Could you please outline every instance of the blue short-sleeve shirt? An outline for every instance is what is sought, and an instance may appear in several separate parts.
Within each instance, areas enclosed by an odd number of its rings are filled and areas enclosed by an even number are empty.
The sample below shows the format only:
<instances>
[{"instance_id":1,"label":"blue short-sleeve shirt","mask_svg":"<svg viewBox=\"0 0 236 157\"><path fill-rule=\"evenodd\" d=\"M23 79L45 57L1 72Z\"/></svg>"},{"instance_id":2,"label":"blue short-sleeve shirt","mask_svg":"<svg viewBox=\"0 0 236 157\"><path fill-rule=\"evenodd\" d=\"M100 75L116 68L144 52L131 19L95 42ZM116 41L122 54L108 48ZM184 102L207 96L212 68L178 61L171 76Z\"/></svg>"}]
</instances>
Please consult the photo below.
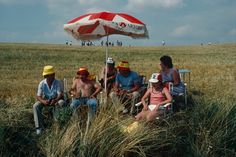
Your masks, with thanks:
<instances>
[{"instance_id":1,"label":"blue short-sleeve shirt","mask_svg":"<svg viewBox=\"0 0 236 157\"><path fill-rule=\"evenodd\" d=\"M62 93L62 87L60 81L59 81L55 79L52 84L51 89L49 87L46 81L46 79L43 80L39 83L37 92L37 96L41 96L45 99L47 100L56 98L58 95Z\"/></svg>"},{"instance_id":2,"label":"blue short-sleeve shirt","mask_svg":"<svg viewBox=\"0 0 236 157\"><path fill-rule=\"evenodd\" d=\"M130 71L129 75L126 77L125 77L118 73L116 77L116 83L118 83L121 89L128 90L129 90L134 87L135 84L139 84L139 77L137 73L132 71Z\"/></svg>"}]
</instances>

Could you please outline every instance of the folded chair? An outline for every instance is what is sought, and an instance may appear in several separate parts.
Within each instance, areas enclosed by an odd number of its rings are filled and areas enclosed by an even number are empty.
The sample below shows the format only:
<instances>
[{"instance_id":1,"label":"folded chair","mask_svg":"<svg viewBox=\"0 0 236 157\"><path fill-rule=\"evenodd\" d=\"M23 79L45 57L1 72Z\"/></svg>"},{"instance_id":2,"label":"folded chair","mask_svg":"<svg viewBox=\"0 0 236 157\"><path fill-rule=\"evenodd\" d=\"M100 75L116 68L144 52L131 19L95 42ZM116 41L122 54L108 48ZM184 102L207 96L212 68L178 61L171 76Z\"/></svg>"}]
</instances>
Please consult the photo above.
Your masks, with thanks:
<instances>
[{"instance_id":1,"label":"folded chair","mask_svg":"<svg viewBox=\"0 0 236 157\"><path fill-rule=\"evenodd\" d=\"M187 106L188 102L187 97L188 99L187 88L187 83L183 83L185 88L184 91L185 92L179 93L179 94L174 96L172 95L174 100L177 98L175 97L180 98L182 97L184 100L184 105ZM173 90L173 83L172 82L168 82L168 88L170 92L171 94Z\"/></svg>"},{"instance_id":2,"label":"folded chair","mask_svg":"<svg viewBox=\"0 0 236 157\"><path fill-rule=\"evenodd\" d=\"M178 71L180 75L181 82L183 83L185 87L185 91L179 95L184 97L184 103L186 107L188 103L188 90L186 89L190 89L190 84L191 80L190 75L191 77L191 70L187 69L178 69ZM188 80L187 77L184 76L187 75L188 75Z\"/></svg>"}]
</instances>

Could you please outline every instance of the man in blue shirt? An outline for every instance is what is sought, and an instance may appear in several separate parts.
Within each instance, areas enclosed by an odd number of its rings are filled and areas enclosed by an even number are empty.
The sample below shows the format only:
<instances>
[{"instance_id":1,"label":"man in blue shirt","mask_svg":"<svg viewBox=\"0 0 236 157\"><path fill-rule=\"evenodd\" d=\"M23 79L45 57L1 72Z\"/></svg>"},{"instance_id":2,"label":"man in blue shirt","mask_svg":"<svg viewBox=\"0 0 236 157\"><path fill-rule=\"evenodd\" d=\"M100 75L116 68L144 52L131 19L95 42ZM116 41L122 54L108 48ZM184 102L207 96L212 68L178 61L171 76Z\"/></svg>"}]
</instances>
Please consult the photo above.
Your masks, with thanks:
<instances>
[{"instance_id":1,"label":"man in blue shirt","mask_svg":"<svg viewBox=\"0 0 236 157\"><path fill-rule=\"evenodd\" d=\"M54 105L54 106L58 107L58 106L62 107L64 103L63 96L63 91L62 86L60 81L55 79L55 72L53 66L48 65L44 67L43 74L41 75L43 75L45 79L40 82L38 86L37 95L37 102L33 105L34 119L36 129L36 133L39 134L41 134L43 127L43 120L42 111L43 107L50 106Z\"/></svg>"},{"instance_id":2,"label":"man in blue shirt","mask_svg":"<svg viewBox=\"0 0 236 157\"><path fill-rule=\"evenodd\" d=\"M112 100L113 104L115 104L119 102L119 98L121 100L123 100L124 106L123 113L128 113L130 108L130 104L131 102L131 111L132 109L132 108L137 101L140 95L138 91L140 87L139 76L136 72L130 70L129 65L130 64L126 61L122 61L117 68L118 68L119 72L116 77L115 86L114 85L114 90L115 91L111 92L110 96ZM128 100L132 101L129 103L126 103L124 102Z\"/></svg>"}]
</instances>

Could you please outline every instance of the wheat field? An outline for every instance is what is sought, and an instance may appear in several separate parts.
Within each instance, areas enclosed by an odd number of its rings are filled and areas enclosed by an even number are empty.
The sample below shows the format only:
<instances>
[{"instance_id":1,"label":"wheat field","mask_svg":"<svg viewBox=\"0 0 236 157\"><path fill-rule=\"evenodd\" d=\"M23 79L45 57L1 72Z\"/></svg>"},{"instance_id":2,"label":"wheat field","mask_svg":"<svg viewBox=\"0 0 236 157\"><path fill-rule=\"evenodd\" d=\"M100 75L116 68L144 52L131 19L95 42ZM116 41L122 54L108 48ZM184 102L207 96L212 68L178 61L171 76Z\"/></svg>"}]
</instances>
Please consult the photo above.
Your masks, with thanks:
<instances>
[{"instance_id":1,"label":"wheat field","mask_svg":"<svg viewBox=\"0 0 236 157\"><path fill-rule=\"evenodd\" d=\"M45 132L41 137L37 137L34 132L34 126L32 109L38 84L42 78L43 65L54 65L57 79L68 79L68 85L69 87L77 69L82 66L86 66L92 74L98 75L101 69L104 65L106 48L101 46L86 47L62 45L36 44L24 44L0 43L0 149L0 156L81 156L85 157L90 156L181 156L205 156L209 157L222 156L236 156L236 82L236 44L180 46L138 47L108 47L108 54L117 62L124 60L129 61L131 69L149 78L153 72L157 72L160 70L159 59L162 55L171 55L174 66L181 69L191 69L191 79L188 85L189 107L181 111L168 120L157 124L141 124L137 131L129 135L123 134L120 130L120 126L127 125L132 122L132 117L122 117L112 108L101 108L100 113L96 117L88 130L77 124L82 121L78 119L68 120L63 119L63 123L53 123Z\"/></svg>"}]
</instances>

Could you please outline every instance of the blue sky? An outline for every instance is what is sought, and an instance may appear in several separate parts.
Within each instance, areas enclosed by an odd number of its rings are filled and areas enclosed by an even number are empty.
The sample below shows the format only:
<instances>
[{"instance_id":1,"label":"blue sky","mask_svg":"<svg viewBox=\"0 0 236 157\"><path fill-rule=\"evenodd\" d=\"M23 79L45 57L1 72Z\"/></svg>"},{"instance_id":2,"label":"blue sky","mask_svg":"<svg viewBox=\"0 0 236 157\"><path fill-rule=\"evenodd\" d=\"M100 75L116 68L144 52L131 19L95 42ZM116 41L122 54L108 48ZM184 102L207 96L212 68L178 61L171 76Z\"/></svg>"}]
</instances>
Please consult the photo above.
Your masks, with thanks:
<instances>
[{"instance_id":1,"label":"blue sky","mask_svg":"<svg viewBox=\"0 0 236 157\"><path fill-rule=\"evenodd\" d=\"M128 37L117 35L110 36L111 41L121 40L126 45L156 46L161 44L162 40L165 40L168 45L188 45L204 43L236 43L236 0L0 0L0 42L12 42L35 43L52 43L63 44L67 40L71 40L75 44L81 44L63 31L63 25L72 19L86 13L102 11L119 12L127 13L143 21L147 26L149 33L150 39L139 39L135 40ZM96 45L101 41L95 41Z\"/></svg>"}]
</instances>

